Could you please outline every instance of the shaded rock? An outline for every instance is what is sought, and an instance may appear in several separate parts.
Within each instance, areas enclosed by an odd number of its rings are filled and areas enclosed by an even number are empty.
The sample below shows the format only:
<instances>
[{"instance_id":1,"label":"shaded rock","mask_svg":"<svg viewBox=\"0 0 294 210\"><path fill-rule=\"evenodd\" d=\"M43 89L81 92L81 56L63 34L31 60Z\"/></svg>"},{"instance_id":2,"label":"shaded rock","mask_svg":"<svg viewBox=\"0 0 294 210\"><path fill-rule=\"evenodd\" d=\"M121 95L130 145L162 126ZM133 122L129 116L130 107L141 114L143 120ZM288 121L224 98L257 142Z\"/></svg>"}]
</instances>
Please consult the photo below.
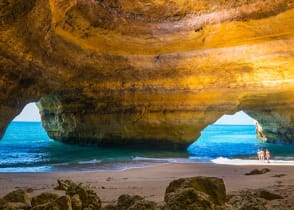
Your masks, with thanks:
<instances>
[{"instance_id":1,"label":"shaded rock","mask_svg":"<svg viewBox=\"0 0 294 210\"><path fill-rule=\"evenodd\" d=\"M227 206L230 206L232 210L266 210L265 204L266 204L264 200L260 198L256 197L256 196L249 192L242 192L239 194L230 196L229 200L228 198Z\"/></svg>"},{"instance_id":2,"label":"shaded rock","mask_svg":"<svg viewBox=\"0 0 294 210\"><path fill-rule=\"evenodd\" d=\"M210 210L214 209L214 205L213 201L210 200L210 196L205 193L198 191L197 192L194 188L188 187L190 188L183 188L179 189L174 192L167 193L165 197L166 205L163 209L166 210L204 210L202 209Z\"/></svg>"},{"instance_id":3,"label":"shaded rock","mask_svg":"<svg viewBox=\"0 0 294 210\"><path fill-rule=\"evenodd\" d=\"M117 208L121 210L126 210L130 207L135 204L136 201L140 201L144 199L143 197L136 195L132 195L124 194L120 196L119 197L117 203Z\"/></svg>"},{"instance_id":4,"label":"shaded rock","mask_svg":"<svg viewBox=\"0 0 294 210\"><path fill-rule=\"evenodd\" d=\"M279 178L287 175L285 174L276 174L271 177L274 177Z\"/></svg>"},{"instance_id":5,"label":"shaded rock","mask_svg":"<svg viewBox=\"0 0 294 210\"><path fill-rule=\"evenodd\" d=\"M181 190L182 193L186 193L191 192L189 193L193 194L192 191L182 191L183 188L192 188L196 191L199 191L204 193L208 195L209 197L209 201L213 202L214 204L221 205L225 202L226 195L226 191L224 183L222 179L214 177L206 177L198 176L200 177L184 178L183 178L172 181L166 189L165 200L166 201L170 199L168 194L174 192L178 191L176 190ZM195 196L199 194L200 193L195 194L194 192ZM202 197L204 196L199 196Z\"/></svg>"},{"instance_id":6,"label":"shaded rock","mask_svg":"<svg viewBox=\"0 0 294 210\"><path fill-rule=\"evenodd\" d=\"M17 190L11 192L7 194L3 197L3 200L7 202L18 203L23 203L25 207L30 207L32 206L31 203L32 198L30 194L21 189L17 189Z\"/></svg>"},{"instance_id":7,"label":"shaded rock","mask_svg":"<svg viewBox=\"0 0 294 210\"><path fill-rule=\"evenodd\" d=\"M143 199L144 200L139 200L135 201L135 203L127 209L130 210L154 210L158 209L156 207L156 203L152 201L150 201Z\"/></svg>"},{"instance_id":8,"label":"shaded rock","mask_svg":"<svg viewBox=\"0 0 294 210\"><path fill-rule=\"evenodd\" d=\"M106 205L106 206L101 209L103 210L118 210L117 206L113 204L110 204Z\"/></svg>"},{"instance_id":9,"label":"shaded rock","mask_svg":"<svg viewBox=\"0 0 294 210\"><path fill-rule=\"evenodd\" d=\"M251 171L247 173L244 174L247 175L258 175L266 173L270 171L271 170L267 168L263 168L263 169L258 170L260 169L254 169Z\"/></svg>"},{"instance_id":10,"label":"shaded rock","mask_svg":"<svg viewBox=\"0 0 294 210\"><path fill-rule=\"evenodd\" d=\"M49 204L50 203L45 203L47 204L43 204L32 207L30 210L45 210Z\"/></svg>"},{"instance_id":11,"label":"shaded rock","mask_svg":"<svg viewBox=\"0 0 294 210\"><path fill-rule=\"evenodd\" d=\"M55 189L65 190L67 195L72 198L73 204L73 208L78 209L82 208L83 209L89 208L92 209L100 209L101 207L101 201L97 194L87 186L83 186L82 184L77 184L70 180L58 180L58 185Z\"/></svg>"},{"instance_id":12,"label":"shaded rock","mask_svg":"<svg viewBox=\"0 0 294 210\"><path fill-rule=\"evenodd\" d=\"M27 210L31 208L29 207L24 203L20 202L7 202L2 205L0 203L0 209L3 210Z\"/></svg>"},{"instance_id":13,"label":"shaded rock","mask_svg":"<svg viewBox=\"0 0 294 210\"><path fill-rule=\"evenodd\" d=\"M81 210L82 208L82 202L78 194L76 194L71 197L72 209L75 210Z\"/></svg>"},{"instance_id":14,"label":"shaded rock","mask_svg":"<svg viewBox=\"0 0 294 210\"><path fill-rule=\"evenodd\" d=\"M155 210L159 209L157 206L157 204L155 202L146 200L142 197L138 195L132 195L124 194L118 197L117 205L113 205L111 204L104 207L103 210Z\"/></svg>"},{"instance_id":15,"label":"shaded rock","mask_svg":"<svg viewBox=\"0 0 294 210\"><path fill-rule=\"evenodd\" d=\"M69 196L65 195L60 197L54 201L48 204L44 209L45 210L72 210L71 201Z\"/></svg>"},{"instance_id":16,"label":"shaded rock","mask_svg":"<svg viewBox=\"0 0 294 210\"><path fill-rule=\"evenodd\" d=\"M92 191L89 192L88 190L88 203L89 201L88 207L93 209L97 210L101 208L101 201L99 197L98 198L97 194Z\"/></svg>"},{"instance_id":17,"label":"shaded rock","mask_svg":"<svg viewBox=\"0 0 294 210\"><path fill-rule=\"evenodd\" d=\"M61 180L59 179L57 180L58 186L53 189L58 190L62 190L66 191L70 189L68 188L75 188L77 186L73 181L69 180Z\"/></svg>"},{"instance_id":18,"label":"shaded rock","mask_svg":"<svg viewBox=\"0 0 294 210\"><path fill-rule=\"evenodd\" d=\"M32 206L36 206L48 203L53 201L57 199L58 197L58 195L53 193L45 192L41 194L32 198Z\"/></svg>"},{"instance_id":19,"label":"shaded rock","mask_svg":"<svg viewBox=\"0 0 294 210\"><path fill-rule=\"evenodd\" d=\"M264 199L269 200L282 199L284 198L280 195L270 192L266 190L259 190L254 194L257 196Z\"/></svg>"},{"instance_id":20,"label":"shaded rock","mask_svg":"<svg viewBox=\"0 0 294 210\"><path fill-rule=\"evenodd\" d=\"M71 196L78 195L80 200L82 203L83 207L85 207L89 204L88 193L86 189L81 186L76 185L72 185L66 192L67 195Z\"/></svg>"}]
</instances>

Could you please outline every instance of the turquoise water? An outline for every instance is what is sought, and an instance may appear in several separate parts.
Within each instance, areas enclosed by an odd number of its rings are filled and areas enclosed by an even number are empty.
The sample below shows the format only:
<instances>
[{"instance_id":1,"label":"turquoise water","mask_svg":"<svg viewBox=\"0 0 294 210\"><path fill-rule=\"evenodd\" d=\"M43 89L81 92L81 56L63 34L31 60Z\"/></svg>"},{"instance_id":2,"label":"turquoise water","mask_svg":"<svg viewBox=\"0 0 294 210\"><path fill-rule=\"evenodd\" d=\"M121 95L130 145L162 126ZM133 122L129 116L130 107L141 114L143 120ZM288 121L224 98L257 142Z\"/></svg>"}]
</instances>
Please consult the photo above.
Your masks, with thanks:
<instances>
[{"instance_id":1,"label":"turquoise water","mask_svg":"<svg viewBox=\"0 0 294 210\"><path fill-rule=\"evenodd\" d=\"M67 145L54 141L49 138L39 122L12 122L9 126L0 144L0 172L40 172L73 171L92 171L119 170L136 167L142 167L157 164L163 164L169 162L206 162L218 157L237 158L252 159L256 158L256 152L258 148L269 148L272 154L273 158L288 160L294 160L294 145L274 145L261 143L255 138L255 126L210 125L203 131L199 140L191 145L186 151L178 152L162 150L147 150L112 148L105 148Z\"/></svg>"}]
</instances>

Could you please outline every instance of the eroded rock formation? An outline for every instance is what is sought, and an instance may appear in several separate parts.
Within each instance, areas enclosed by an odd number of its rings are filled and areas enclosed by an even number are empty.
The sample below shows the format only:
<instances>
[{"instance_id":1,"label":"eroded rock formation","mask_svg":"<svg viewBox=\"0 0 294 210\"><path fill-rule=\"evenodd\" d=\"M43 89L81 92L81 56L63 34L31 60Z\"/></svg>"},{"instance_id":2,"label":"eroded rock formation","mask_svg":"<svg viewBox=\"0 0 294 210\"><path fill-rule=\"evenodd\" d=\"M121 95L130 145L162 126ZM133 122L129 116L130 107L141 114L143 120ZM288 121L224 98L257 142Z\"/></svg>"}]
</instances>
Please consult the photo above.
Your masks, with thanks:
<instances>
[{"instance_id":1,"label":"eroded rock formation","mask_svg":"<svg viewBox=\"0 0 294 210\"><path fill-rule=\"evenodd\" d=\"M38 101L44 127L52 138L69 143L110 145L115 144L184 147L191 143L200 135L200 131L223 115L243 110L258 121L268 142L293 143L294 135L294 36L294 0L219 0L215 1L199 0L108 0L0 0L0 136L4 133L6 126L21 110L28 102Z\"/></svg>"}]
</instances>

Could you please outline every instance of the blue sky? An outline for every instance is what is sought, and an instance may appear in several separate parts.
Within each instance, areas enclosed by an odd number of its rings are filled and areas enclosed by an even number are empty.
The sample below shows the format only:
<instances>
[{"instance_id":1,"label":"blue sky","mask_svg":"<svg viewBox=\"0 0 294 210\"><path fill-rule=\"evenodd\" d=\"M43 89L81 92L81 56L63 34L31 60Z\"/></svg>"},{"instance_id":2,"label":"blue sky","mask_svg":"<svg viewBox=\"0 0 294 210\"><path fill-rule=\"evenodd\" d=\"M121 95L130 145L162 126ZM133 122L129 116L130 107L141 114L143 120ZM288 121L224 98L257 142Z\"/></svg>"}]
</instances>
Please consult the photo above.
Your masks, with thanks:
<instances>
[{"instance_id":1,"label":"blue sky","mask_svg":"<svg viewBox=\"0 0 294 210\"><path fill-rule=\"evenodd\" d=\"M241 111L239 112L238 112L233 115L225 115L216 121L215 124L242 124L240 125L249 124L254 124L253 119L251 118L242 111ZM14 121L40 121L40 116L39 111L35 103L28 103L30 104L26 105L22 112L17 116L15 117Z\"/></svg>"}]
</instances>

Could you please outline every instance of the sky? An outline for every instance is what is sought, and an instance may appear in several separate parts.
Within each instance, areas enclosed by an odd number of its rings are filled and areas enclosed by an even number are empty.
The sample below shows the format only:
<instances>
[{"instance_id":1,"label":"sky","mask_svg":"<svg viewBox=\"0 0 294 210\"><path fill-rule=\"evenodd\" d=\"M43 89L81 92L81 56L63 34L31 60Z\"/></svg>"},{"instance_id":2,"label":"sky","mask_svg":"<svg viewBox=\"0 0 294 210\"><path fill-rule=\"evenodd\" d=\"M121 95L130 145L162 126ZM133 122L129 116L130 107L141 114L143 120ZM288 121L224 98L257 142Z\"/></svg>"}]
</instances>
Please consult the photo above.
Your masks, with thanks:
<instances>
[{"instance_id":1,"label":"sky","mask_svg":"<svg viewBox=\"0 0 294 210\"><path fill-rule=\"evenodd\" d=\"M38 108L35 103L30 103L28 104L27 104L19 115L15 117L13 121L41 121L39 112Z\"/></svg>"},{"instance_id":2,"label":"sky","mask_svg":"<svg viewBox=\"0 0 294 210\"><path fill-rule=\"evenodd\" d=\"M254 122L252 118L251 118L246 114L242 111L240 111L232 115L225 115L223 116L214 123L217 124L235 124L239 125L254 124ZM40 121L40 116L39 111L35 103L28 103L23 110L19 115L15 117L13 121Z\"/></svg>"}]
</instances>

